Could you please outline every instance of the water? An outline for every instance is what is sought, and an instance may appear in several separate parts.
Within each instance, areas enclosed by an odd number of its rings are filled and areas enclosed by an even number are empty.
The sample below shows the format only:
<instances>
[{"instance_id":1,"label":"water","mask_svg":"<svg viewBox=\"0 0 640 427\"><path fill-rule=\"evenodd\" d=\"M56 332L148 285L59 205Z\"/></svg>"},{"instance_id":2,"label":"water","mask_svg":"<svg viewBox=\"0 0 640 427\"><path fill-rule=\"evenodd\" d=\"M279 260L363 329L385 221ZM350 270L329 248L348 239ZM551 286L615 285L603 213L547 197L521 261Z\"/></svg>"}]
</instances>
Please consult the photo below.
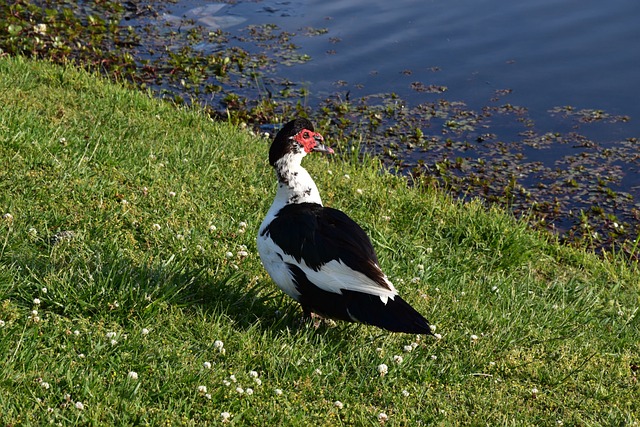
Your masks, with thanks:
<instances>
[{"instance_id":1,"label":"water","mask_svg":"<svg viewBox=\"0 0 640 427\"><path fill-rule=\"evenodd\" d=\"M232 37L242 35L247 25L275 24L282 30L299 34L292 41L313 60L302 64L276 67L275 73L310 90L305 103L315 108L328 96L357 99L375 94L394 93L410 108L441 99L461 102L480 117L469 134L453 134L442 119L438 124L411 121L405 130L417 127L437 142L411 149L400 143L401 171L406 172L422 162L430 172L442 158L466 157L467 166L459 170L457 177L468 175L482 176L476 189L459 182L454 194L486 196L490 200L508 204L516 212L526 212L535 204L554 229L582 236L596 235L595 230L609 235L595 246L611 244L622 237L636 240L640 225L640 144L635 138L640 137L640 24L640 2L633 0L538 0L534 2L489 0L341 0L238 1L227 5L188 0L166 5L165 22L179 22L180 17L198 16L198 24L226 30ZM506 104L523 107L526 114L506 117L494 109ZM443 155L442 142L452 136L464 143ZM577 211L593 211L599 217L585 228ZM397 143L397 139L378 136L375 144L381 153L380 145ZM547 143L542 135L561 134L562 142ZM417 86L446 88L443 93L430 93ZM491 168L479 167L473 161L490 158ZM488 142L475 143L482 132L493 135ZM571 105L571 115L551 110ZM596 120L603 111L614 118ZM499 154L504 145L508 154ZM489 106L491 114L482 114ZM366 138L377 138L370 132Z\"/></svg>"},{"instance_id":2,"label":"water","mask_svg":"<svg viewBox=\"0 0 640 427\"><path fill-rule=\"evenodd\" d=\"M483 107L498 89L512 89L507 102L526 107L539 124L553 130L553 120L546 120L552 107L568 105L578 108L601 109L611 114L631 116L631 122L616 129L608 128L609 135L601 135L613 139L640 135L640 24L640 2L633 0L539 0L535 2L490 0L378 0L242 2L227 6L221 13L247 18L246 24L275 23L285 30L295 32L305 27L328 28L326 36L296 40L303 52L312 56L312 61L302 66L280 70L292 80L308 82L311 92L319 95L336 91L336 81L345 81L354 96L383 92L393 92L414 103L421 103L421 95L410 88L410 82L420 81L448 87L447 98L463 100L474 109Z\"/></svg>"}]
</instances>

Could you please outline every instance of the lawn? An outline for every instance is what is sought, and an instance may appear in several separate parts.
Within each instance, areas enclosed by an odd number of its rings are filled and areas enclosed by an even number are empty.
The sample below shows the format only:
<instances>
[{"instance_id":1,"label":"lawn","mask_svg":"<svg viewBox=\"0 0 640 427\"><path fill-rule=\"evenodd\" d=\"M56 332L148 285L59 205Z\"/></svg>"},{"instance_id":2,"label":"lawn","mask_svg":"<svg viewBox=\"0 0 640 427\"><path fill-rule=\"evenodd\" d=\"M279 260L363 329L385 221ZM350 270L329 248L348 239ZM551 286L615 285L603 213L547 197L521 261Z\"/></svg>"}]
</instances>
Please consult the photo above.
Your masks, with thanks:
<instances>
[{"instance_id":1,"label":"lawn","mask_svg":"<svg viewBox=\"0 0 640 427\"><path fill-rule=\"evenodd\" d=\"M255 234L275 194L275 177L266 159L270 140L241 127L213 121L196 108L177 107L69 67L7 57L0 58L0 421L4 425L314 425L418 426L423 425L638 425L640 421L640 388L637 378L640 361L640 282L638 268L614 254L601 257L555 243L552 237L533 232L508 214L478 202L460 203L438 190L407 185L407 180L384 172L376 159L360 157L345 149L332 158L315 155L305 160L327 205L346 211L370 234L383 268L404 297L430 320L441 339L389 333L372 327L342 323L314 326L300 321L301 309L278 291L263 269L256 251ZM321 129L329 145L346 148L347 141L333 141L330 127Z\"/></svg>"}]
</instances>

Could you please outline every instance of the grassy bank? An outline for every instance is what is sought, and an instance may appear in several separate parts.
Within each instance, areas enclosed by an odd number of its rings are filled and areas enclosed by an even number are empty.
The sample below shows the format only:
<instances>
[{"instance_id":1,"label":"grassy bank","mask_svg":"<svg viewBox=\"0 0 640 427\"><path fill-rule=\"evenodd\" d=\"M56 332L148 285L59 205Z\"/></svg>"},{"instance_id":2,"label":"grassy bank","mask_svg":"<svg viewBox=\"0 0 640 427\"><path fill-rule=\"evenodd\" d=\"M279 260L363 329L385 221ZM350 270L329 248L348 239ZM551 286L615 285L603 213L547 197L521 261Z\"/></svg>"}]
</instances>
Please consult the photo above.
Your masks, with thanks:
<instances>
[{"instance_id":1,"label":"grassy bank","mask_svg":"<svg viewBox=\"0 0 640 427\"><path fill-rule=\"evenodd\" d=\"M0 58L0 348L0 422L7 425L124 425L214 425L226 421L238 425L548 425L630 425L640 422L636 370L640 362L639 273L627 264L555 246L501 212L474 203L461 205L434 191L408 188L403 179L382 173L376 161L314 156L304 162L315 177L326 204L346 211L369 231L384 268L402 294L435 324L441 340L389 333L358 325L312 327L298 324L299 309L275 289L261 266L255 247L255 233L275 193L275 181L266 159L269 141L223 123L214 123L197 111L181 110L82 73L42 63ZM377 371L380 364L389 366L385 376ZM323 130L330 144L332 132Z\"/></svg>"}]
</instances>

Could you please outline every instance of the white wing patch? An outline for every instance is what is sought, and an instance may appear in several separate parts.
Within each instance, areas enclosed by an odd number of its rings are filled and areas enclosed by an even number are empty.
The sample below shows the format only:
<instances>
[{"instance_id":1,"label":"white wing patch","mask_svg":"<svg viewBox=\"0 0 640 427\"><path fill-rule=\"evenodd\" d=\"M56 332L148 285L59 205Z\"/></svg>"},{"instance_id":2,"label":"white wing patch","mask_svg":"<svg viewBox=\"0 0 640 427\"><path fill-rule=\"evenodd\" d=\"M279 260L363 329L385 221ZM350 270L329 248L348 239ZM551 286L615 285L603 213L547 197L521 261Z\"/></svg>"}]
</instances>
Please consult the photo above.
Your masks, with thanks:
<instances>
[{"instance_id":1,"label":"white wing patch","mask_svg":"<svg viewBox=\"0 0 640 427\"><path fill-rule=\"evenodd\" d=\"M387 304L389 297L392 301L398 293L392 283L383 275L388 288L382 287L364 274L350 268L339 260L333 260L321 266L319 270L315 271L304 262L299 262L292 256L284 253L280 247L267 235L262 237L262 226L257 241L257 247L262 263L276 285L289 296L298 302L300 295L287 264L292 264L298 266L312 283L322 290L342 295L342 290L355 291L379 296L383 303Z\"/></svg>"},{"instance_id":2,"label":"white wing patch","mask_svg":"<svg viewBox=\"0 0 640 427\"><path fill-rule=\"evenodd\" d=\"M316 271L303 262L299 263L292 255L282 254L284 261L298 266L313 284L323 290L341 295L343 290L355 291L378 296L385 305L390 297L392 301L397 294L397 292L392 283L384 277L389 289L384 288L365 275L350 268L339 260L333 260L321 266L320 270Z\"/></svg>"}]
</instances>

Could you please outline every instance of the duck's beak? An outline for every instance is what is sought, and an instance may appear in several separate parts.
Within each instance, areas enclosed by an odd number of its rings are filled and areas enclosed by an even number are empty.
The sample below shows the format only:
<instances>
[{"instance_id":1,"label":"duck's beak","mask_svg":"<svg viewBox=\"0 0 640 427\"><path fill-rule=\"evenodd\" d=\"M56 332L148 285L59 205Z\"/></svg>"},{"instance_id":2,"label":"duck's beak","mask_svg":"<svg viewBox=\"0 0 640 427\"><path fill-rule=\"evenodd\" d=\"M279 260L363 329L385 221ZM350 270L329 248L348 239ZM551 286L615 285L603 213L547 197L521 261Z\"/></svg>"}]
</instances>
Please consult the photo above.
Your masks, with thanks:
<instances>
[{"instance_id":1,"label":"duck's beak","mask_svg":"<svg viewBox=\"0 0 640 427\"><path fill-rule=\"evenodd\" d=\"M324 144L324 138L319 133L315 133L314 137L316 144L312 151L316 152L320 152L329 154L333 154L334 150L330 147Z\"/></svg>"}]
</instances>

